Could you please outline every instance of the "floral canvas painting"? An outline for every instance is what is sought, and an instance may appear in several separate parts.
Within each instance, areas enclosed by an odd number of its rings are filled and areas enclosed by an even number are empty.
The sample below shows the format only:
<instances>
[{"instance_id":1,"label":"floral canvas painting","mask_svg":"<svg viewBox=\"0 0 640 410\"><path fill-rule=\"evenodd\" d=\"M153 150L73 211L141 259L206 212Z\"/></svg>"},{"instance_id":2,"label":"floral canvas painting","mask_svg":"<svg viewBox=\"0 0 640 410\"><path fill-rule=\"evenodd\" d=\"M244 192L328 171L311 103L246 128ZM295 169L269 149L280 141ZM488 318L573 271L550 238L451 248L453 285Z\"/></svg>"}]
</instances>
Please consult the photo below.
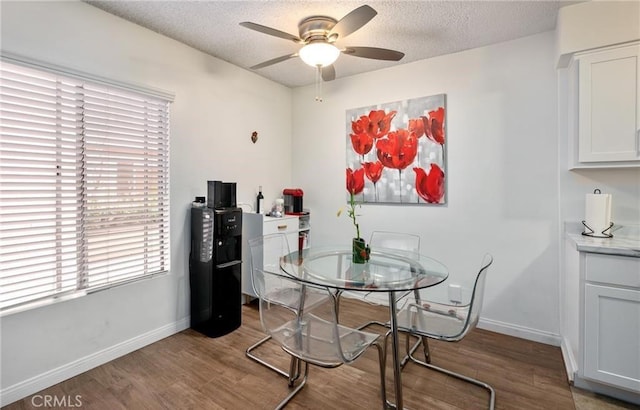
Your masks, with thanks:
<instances>
[{"instance_id":1,"label":"floral canvas painting","mask_svg":"<svg viewBox=\"0 0 640 410\"><path fill-rule=\"evenodd\" d=\"M437 95L346 110L346 132L347 192L349 186L358 186L357 200L361 203L436 204L446 204L446 94Z\"/></svg>"}]
</instances>

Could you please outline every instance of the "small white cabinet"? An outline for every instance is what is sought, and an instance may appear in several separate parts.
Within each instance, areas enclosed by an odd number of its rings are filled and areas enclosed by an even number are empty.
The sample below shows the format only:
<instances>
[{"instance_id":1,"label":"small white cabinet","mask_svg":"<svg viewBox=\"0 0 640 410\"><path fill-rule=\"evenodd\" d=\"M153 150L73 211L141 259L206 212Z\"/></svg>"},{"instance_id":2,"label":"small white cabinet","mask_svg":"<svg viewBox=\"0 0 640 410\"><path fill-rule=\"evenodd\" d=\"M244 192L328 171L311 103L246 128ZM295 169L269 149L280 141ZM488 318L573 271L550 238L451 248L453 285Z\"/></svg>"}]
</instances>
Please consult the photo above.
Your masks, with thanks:
<instances>
[{"instance_id":1,"label":"small white cabinet","mask_svg":"<svg viewBox=\"0 0 640 410\"><path fill-rule=\"evenodd\" d=\"M604 48L576 54L569 70L570 114L575 117L570 119L571 156L570 161L572 168L605 167L619 167L640 166L640 43L636 42L631 44Z\"/></svg>"},{"instance_id":2,"label":"small white cabinet","mask_svg":"<svg viewBox=\"0 0 640 410\"><path fill-rule=\"evenodd\" d=\"M582 357L583 366L580 372L584 378L625 389L640 394L640 258L606 255L587 252L584 256L584 278L583 299L584 303Z\"/></svg>"},{"instance_id":3,"label":"small white cabinet","mask_svg":"<svg viewBox=\"0 0 640 410\"><path fill-rule=\"evenodd\" d=\"M249 213L243 213L243 248L242 293L250 298L256 297L251 280L251 252L249 248L248 241L253 238L275 233L283 233L287 235L287 238L292 251L297 249L299 242L300 224L298 215L287 215L279 218L266 216L261 214ZM263 255L263 260L272 260L268 255ZM308 234L308 226L304 231Z\"/></svg>"}]
</instances>

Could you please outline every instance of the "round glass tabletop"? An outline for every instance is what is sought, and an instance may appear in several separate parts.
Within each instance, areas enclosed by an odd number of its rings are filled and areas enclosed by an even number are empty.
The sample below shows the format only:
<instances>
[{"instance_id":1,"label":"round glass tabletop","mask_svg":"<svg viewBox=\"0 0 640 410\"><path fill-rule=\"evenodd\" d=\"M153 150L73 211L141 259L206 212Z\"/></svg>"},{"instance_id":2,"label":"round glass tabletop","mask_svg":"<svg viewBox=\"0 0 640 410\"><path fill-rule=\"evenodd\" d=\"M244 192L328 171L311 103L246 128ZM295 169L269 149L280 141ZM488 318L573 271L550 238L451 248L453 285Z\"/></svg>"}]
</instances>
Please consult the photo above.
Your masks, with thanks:
<instances>
[{"instance_id":1,"label":"round glass tabletop","mask_svg":"<svg viewBox=\"0 0 640 410\"><path fill-rule=\"evenodd\" d=\"M372 249L369 260L363 264L352 263L352 250L350 245L341 246L311 247L300 252L294 252L281 259L281 268L286 273L310 284L345 290L374 292L407 291L433 286L445 280L449 274L446 266L434 259L420 254L395 249L377 248Z\"/></svg>"}]
</instances>

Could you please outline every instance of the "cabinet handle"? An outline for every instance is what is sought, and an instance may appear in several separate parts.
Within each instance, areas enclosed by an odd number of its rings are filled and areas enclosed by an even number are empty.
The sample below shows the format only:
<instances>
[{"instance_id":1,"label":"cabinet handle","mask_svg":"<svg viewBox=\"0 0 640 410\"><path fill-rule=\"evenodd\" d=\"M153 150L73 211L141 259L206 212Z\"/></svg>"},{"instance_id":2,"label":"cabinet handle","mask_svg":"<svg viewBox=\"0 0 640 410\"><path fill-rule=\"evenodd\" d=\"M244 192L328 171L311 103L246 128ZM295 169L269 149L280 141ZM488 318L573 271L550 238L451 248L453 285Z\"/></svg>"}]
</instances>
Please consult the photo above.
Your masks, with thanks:
<instances>
[{"instance_id":1,"label":"cabinet handle","mask_svg":"<svg viewBox=\"0 0 640 410\"><path fill-rule=\"evenodd\" d=\"M287 227L287 225L278 225L277 228L279 230L285 230Z\"/></svg>"}]
</instances>

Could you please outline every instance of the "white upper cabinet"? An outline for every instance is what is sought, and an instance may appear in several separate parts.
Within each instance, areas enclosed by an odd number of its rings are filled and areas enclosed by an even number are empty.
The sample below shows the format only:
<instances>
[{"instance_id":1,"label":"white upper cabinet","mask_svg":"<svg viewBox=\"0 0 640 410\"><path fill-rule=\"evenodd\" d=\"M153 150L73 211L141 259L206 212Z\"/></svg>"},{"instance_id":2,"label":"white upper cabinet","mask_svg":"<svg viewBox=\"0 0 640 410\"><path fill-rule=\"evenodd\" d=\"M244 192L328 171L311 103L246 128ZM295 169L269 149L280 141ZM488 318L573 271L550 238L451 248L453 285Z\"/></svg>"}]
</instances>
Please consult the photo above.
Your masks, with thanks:
<instances>
[{"instance_id":1,"label":"white upper cabinet","mask_svg":"<svg viewBox=\"0 0 640 410\"><path fill-rule=\"evenodd\" d=\"M570 104L574 107L570 112L576 117L569 120L574 128L571 133L570 163L572 168L619 167L640 166L640 43L636 42L628 45L604 48L575 54L573 63L569 70L570 80Z\"/></svg>"}]
</instances>

